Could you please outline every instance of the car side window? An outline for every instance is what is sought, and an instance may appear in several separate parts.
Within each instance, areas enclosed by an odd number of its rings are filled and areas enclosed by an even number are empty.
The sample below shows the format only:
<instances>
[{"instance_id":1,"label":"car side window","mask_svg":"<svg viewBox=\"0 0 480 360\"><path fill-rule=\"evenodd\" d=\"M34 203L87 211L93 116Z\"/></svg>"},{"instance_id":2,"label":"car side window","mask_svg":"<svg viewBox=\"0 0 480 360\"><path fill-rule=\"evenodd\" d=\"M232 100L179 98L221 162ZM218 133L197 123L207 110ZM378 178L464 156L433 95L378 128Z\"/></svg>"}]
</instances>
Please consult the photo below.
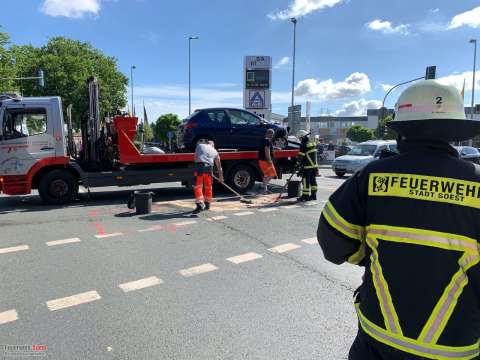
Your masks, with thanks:
<instances>
[{"instance_id":1,"label":"car side window","mask_svg":"<svg viewBox=\"0 0 480 360\"><path fill-rule=\"evenodd\" d=\"M12 139L37 135L45 133L47 130L47 114L45 108L27 108L17 109L7 108L4 113L3 130L3 135L4 139Z\"/></svg>"},{"instance_id":2,"label":"car side window","mask_svg":"<svg viewBox=\"0 0 480 360\"><path fill-rule=\"evenodd\" d=\"M217 124L221 124L226 122L226 119L225 112L222 110L218 111L208 111L207 114L209 122L212 122Z\"/></svg>"},{"instance_id":3,"label":"car side window","mask_svg":"<svg viewBox=\"0 0 480 360\"><path fill-rule=\"evenodd\" d=\"M260 119L253 115L243 111L237 110L229 110L230 120L231 124L234 125L248 125L255 126L260 124Z\"/></svg>"},{"instance_id":4,"label":"car side window","mask_svg":"<svg viewBox=\"0 0 480 360\"><path fill-rule=\"evenodd\" d=\"M388 148L387 147L386 145L380 145L382 146L378 146L376 152L375 151L375 156L379 156L382 151Z\"/></svg>"},{"instance_id":5,"label":"car side window","mask_svg":"<svg viewBox=\"0 0 480 360\"><path fill-rule=\"evenodd\" d=\"M389 145L389 149L390 151L398 153L397 145L393 144L391 145Z\"/></svg>"}]
</instances>

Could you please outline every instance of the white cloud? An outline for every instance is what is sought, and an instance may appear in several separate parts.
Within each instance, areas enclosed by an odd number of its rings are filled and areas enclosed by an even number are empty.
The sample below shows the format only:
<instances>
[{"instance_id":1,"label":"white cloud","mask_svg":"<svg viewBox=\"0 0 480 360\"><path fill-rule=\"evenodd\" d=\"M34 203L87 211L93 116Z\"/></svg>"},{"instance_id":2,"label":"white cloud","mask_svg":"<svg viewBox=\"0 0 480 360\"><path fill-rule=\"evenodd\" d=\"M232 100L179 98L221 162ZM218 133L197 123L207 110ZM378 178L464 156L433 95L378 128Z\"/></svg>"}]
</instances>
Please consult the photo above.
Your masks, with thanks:
<instances>
[{"instance_id":1,"label":"white cloud","mask_svg":"<svg viewBox=\"0 0 480 360\"><path fill-rule=\"evenodd\" d=\"M369 100L361 99L356 101L352 101L343 105L342 109L340 109L334 112L334 115L339 116L361 116L366 114L368 109L376 109L381 106L382 102L377 100Z\"/></svg>"},{"instance_id":2,"label":"white cloud","mask_svg":"<svg viewBox=\"0 0 480 360\"><path fill-rule=\"evenodd\" d=\"M465 91L472 91L473 77L473 71L467 71L462 73L456 73L443 77L437 79L437 81L445 85L452 85L461 91L465 79ZM476 71L476 76L475 87L479 89L480 83L480 70Z\"/></svg>"},{"instance_id":3,"label":"white cloud","mask_svg":"<svg viewBox=\"0 0 480 360\"><path fill-rule=\"evenodd\" d=\"M69 18L81 18L87 14L97 15L100 10L100 5L101 0L44 0L40 10L47 15L56 17L57 16L63 16Z\"/></svg>"},{"instance_id":4,"label":"white cloud","mask_svg":"<svg viewBox=\"0 0 480 360\"><path fill-rule=\"evenodd\" d=\"M304 16L315 11L321 10L325 8L331 8L345 0L293 0L289 5L287 9L274 12L267 15L270 19L275 20L284 20L289 19L293 17L299 17Z\"/></svg>"},{"instance_id":5,"label":"white cloud","mask_svg":"<svg viewBox=\"0 0 480 360\"><path fill-rule=\"evenodd\" d=\"M356 72L351 74L343 81L335 83L332 79L321 81L314 79L306 79L299 82L294 93L299 96L303 96L309 98L314 97L314 98L330 100L333 99L342 99L361 95L371 90L370 82L368 76L364 73Z\"/></svg>"},{"instance_id":6,"label":"white cloud","mask_svg":"<svg viewBox=\"0 0 480 360\"><path fill-rule=\"evenodd\" d=\"M458 14L452 18L448 26L448 29L453 29L458 28L464 26L468 26L474 28L480 28L480 6L471 10Z\"/></svg>"},{"instance_id":7,"label":"white cloud","mask_svg":"<svg viewBox=\"0 0 480 360\"><path fill-rule=\"evenodd\" d=\"M290 63L290 58L287 56L283 57L282 57L274 67L274 69L278 69L287 65Z\"/></svg>"},{"instance_id":8,"label":"white cloud","mask_svg":"<svg viewBox=\"0 0 480 360\"><path fill-rule=\"evenodd\" d=\"M389 91L394 85L387 84L381 83L380 85L385 92Z\"/></svg>"},{"instance_id":9,"label":"white cloud","mask_svg":"<svg viewBox=\"0 0 480 360\"><path fill-rule=\"evenodd\" d=\"M401 24L396 26L392 26L392 22L384 20L376 19L372 21L366 24L366 25L370 30L375 31L379 31L385 34L396 34L407 35L411 32L409 31L410 25L408 24Z\"/></svg>"}]
</instances>

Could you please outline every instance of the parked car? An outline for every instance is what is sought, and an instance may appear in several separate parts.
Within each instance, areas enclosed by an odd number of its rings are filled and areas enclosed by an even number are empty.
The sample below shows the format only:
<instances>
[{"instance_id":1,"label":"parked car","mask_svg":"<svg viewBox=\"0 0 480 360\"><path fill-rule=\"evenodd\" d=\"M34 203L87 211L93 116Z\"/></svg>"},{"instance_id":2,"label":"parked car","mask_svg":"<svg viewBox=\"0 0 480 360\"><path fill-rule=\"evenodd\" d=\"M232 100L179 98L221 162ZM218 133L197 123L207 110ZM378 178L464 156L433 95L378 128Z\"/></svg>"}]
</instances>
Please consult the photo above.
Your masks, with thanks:
<instances>
[{"instance_id":1,"label":"parked car","mask_svg":"<svg viewBox=\"0 0 480 360\"><path fill-rule=\"evenodd\" d=\"M286 148L288 144L287 135L287 131L284 127L268 122L260 117L248 111L242 109L228 108L208 108L197 110L182 122L177 131L177 145L180 150L194 151L197 143L200 139L208 139L214 141L217 148L228 149L256 150L267 129L275 130L274 145L282 149Z\"/></svg>"},{"instance_id":2,"label":"parked car","mask_svg":"<svg viewBox=\"0 0 480 360\"><path fill-rule=\"evenodd\" d=\"M343 145L336 145L335 148L335 156L338 157L345 155L350 151L351 151L352 147L353 146Z\"/></svg>"},{"instance_id":3,"label":"parked car","mask_svg":"<svg viewBox=\"0 0 480 360\"><path fill-rule=\"evenodd\" d=\"M370 140L354 146L352 148L347 154L336 158L332 164L332 168L337 176L342 177L348 173L353 173L361 169L370 162L379 157L382 150L387 149L394 152L398 152L397 145L395 140Z\"/></svg>"},{"instance_id":4,"label":"parked car","mask_svg":"<svg viewBox=\"0 0 480 360\"><path fill-rule=\"evenodd\" d=\"M480 164L480 152L477 148L469 146L454 146L457 151L458 151L460 158L469 161L479 164Z\"/></svg>"}]
</instances>

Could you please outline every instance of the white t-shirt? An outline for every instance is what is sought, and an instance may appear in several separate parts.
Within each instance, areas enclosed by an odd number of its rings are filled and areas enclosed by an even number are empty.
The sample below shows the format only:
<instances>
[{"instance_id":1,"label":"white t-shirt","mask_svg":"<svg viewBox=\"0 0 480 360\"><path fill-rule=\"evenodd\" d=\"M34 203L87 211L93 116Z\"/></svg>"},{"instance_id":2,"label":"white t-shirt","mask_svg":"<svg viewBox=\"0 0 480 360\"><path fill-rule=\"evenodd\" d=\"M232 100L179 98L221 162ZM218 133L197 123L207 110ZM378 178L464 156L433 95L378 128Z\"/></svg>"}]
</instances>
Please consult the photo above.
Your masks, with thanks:
<instances>
[{"instance_id":1,"label":"white t-shirt","mask_svg":"<svg viewBox=\"0 0 480 360\"><path fill-rule=\"evenodd\" d=\"M196 148L195 155L195 162L199 162L208 164L208 165L212 166L214 165L214 161L219 155L217 151L216 151L214 147L208 144L198 144Z\"/></svg>"}]
</instances>

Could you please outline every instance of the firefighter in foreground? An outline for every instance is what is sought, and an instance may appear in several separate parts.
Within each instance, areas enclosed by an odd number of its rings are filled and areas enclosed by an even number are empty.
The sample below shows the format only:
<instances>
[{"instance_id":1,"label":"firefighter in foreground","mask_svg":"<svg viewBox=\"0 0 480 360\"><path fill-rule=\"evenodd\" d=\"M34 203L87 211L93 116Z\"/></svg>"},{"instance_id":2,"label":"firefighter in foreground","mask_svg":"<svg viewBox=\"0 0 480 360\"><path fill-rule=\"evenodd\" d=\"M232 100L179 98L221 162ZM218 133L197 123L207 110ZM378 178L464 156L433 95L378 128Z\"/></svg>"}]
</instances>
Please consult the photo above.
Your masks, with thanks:
<instances>
[{"instance_id":1,"label":"firefighter in foreground","mask_svg":"<svg viewBox=\"0 0 480 360\"><path fill-rule=\"evenodd\" d=\"M317 236L326 259L336 264L347 262L365 267L363 283L355 293L355 305L359 322L359 331L348 356L352 360L386 359L479 359L480 319L480 267L479 263L480 215L480 166L460 160L457 152L447 142L466 140L480 133L480 122L465 119L463 99L454 87L440 85L432 79L413 84L401 94L396 105L394 119L388 126L398 134L399 155L372 162L345 182L330 198L321 214Z\"/></svg>"},{"instance_id":2,"label":"firefighter in foreground","mask_svg":"<svg viewBox=\"0 0 480 360\"><path fill-rule=\"evenodd\" d=\"M195 185L193 185L196 204L196 208L193 210L193 214L197 214L205 210L209 210L212 199L213 192L212 189L212 173L214 164L216 165L219 173L219 179L223 184L224 178L220 158L218 153L215 149L213 141L203 140L199 140L195 153Z\"/></svg>"},{"instance_id":3,"label":"firefighter in foreground","mask_svg":"<svg viewBox=\"0 0 480 360\"><path fill-rule=\"evenodd\" d=\"M300 130L297 132L297 136L301 141L300 150L297 157L297 167L300 169L299 174L302 178L302 196L296 200L301 202L305 201L316 200L317 188L316 176L318 171L317 156L317 147L316 143L309 140L309 133L304 130Z\"/></svg>"}]
</instances>

